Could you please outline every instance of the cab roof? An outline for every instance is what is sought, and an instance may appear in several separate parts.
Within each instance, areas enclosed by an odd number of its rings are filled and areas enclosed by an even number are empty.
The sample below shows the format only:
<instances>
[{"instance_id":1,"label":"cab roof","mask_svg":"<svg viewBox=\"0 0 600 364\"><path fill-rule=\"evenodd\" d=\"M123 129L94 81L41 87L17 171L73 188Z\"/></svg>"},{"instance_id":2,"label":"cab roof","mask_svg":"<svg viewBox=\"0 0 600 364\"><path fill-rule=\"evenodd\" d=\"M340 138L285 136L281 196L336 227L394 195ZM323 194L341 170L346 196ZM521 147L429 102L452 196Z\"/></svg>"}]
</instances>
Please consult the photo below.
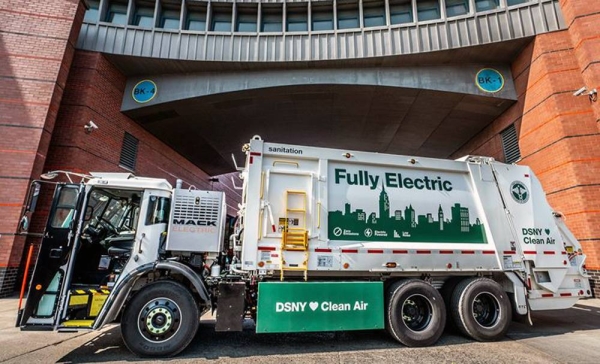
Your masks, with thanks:
<instances>
[{"instance_id":1,"label":"cab roof","mask_svg":"<svg viewBox=\"0 0 600 364\"><path fill-rule=\"evenodd\" d=\"M114 173L92 172L89 174L93 177L87 181L87 185L107 187L119 187L129 189L153 189L169 191L172 191L172 186L166 179L154 178L138 177L130 173Z\"/></svg>"}]
</instances>

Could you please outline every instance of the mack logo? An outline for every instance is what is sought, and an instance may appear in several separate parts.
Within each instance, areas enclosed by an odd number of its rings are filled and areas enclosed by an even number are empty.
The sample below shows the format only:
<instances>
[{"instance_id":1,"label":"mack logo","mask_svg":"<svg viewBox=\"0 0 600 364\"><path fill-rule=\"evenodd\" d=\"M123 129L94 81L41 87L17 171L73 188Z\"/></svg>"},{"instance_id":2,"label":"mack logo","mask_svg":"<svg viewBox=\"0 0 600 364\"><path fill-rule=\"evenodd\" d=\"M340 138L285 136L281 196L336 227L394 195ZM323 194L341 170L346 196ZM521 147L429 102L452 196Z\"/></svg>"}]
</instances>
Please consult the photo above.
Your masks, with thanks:
<instances>
[{"instance_id":1,"label":"mack logo","mask_svg":"<svg viewBox=\"0 0 600 364\"><path fill-rule=\"evenodd\" d=\"M175 219L174 218L173 223L173 224L184 225L206 226L216 226L216 222L214 221L190 220L180 219L181 220Z\"/></svg>"}]
</instances>

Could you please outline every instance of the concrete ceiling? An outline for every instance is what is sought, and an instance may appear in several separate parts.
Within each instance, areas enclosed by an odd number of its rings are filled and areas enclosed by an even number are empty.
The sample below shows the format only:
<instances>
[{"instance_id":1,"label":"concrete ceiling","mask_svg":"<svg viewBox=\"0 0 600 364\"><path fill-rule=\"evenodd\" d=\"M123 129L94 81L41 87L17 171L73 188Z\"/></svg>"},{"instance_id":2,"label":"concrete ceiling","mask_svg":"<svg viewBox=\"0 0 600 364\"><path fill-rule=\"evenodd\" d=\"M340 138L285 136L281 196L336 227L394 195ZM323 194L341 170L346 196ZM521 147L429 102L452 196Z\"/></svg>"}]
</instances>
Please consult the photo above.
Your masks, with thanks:
<instances>
[{"instance_id":1,"label":"concrete ceiling","mask_svg":"<svg viewBox=\"0 0 600 364\"><path fill-rule=\"evenodd\" d=\"M266 141L388 153L447 158L514 103L509 100L457 93L381 86L312 85L278 87L229 93L184 100L126 113L160 139L211 175L216 175L233 171L230 155L235 152L241 162L240 147L257 133Z\"/></svg>"}]
</instances>

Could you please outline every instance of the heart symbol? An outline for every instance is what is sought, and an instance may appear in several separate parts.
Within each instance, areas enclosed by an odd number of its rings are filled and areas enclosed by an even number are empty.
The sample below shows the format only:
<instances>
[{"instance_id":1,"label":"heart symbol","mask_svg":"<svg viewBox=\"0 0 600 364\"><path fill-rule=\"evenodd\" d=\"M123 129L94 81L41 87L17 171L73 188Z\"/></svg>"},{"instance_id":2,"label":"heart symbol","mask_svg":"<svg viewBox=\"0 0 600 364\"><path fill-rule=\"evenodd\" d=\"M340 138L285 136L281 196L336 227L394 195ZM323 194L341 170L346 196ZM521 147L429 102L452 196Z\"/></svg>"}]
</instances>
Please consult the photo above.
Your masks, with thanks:
<instances>
[{"instance_id":1,"label":"heart symbol","mask_svg":"<svg viewBox=\"0 0 600 364\"><path fill-rule=\"evenodd\" d=\"M550 229L545 229L546 234L549 235L550 233Z\"/></svg>"},{"instance_id":2,"label":"heart symbol","mask_svg":"<svg viewBox=\"0 0 600 364\"><path fill-rule=\"evenodd\" d=\"M311 302L310 301L309 306L314 312L318 307L319 306L318 302Z\"/></svg>"}]
</instances>

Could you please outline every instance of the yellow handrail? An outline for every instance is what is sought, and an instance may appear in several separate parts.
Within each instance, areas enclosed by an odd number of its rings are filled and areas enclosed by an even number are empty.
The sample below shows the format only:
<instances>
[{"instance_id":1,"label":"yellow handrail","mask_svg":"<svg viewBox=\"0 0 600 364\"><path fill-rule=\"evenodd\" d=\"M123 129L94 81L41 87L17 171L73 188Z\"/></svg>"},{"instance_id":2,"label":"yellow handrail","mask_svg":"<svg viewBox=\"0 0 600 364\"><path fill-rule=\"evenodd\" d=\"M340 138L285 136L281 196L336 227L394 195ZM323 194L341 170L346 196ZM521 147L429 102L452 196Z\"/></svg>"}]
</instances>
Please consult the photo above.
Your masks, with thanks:
<instances>
[{"instance_id":1,"label":"yellow handrail","mask_svg":"<svg viewBox=\"0 0 600 364\"><path fill-rule=\"evenodd\" d=\"M276 160L273 162L273 166L274 166L278 163L284 164L288 164L295 165L298 169L299 167L299 163L297 162L285 160Z\"/></svg>"}]
</instances>

